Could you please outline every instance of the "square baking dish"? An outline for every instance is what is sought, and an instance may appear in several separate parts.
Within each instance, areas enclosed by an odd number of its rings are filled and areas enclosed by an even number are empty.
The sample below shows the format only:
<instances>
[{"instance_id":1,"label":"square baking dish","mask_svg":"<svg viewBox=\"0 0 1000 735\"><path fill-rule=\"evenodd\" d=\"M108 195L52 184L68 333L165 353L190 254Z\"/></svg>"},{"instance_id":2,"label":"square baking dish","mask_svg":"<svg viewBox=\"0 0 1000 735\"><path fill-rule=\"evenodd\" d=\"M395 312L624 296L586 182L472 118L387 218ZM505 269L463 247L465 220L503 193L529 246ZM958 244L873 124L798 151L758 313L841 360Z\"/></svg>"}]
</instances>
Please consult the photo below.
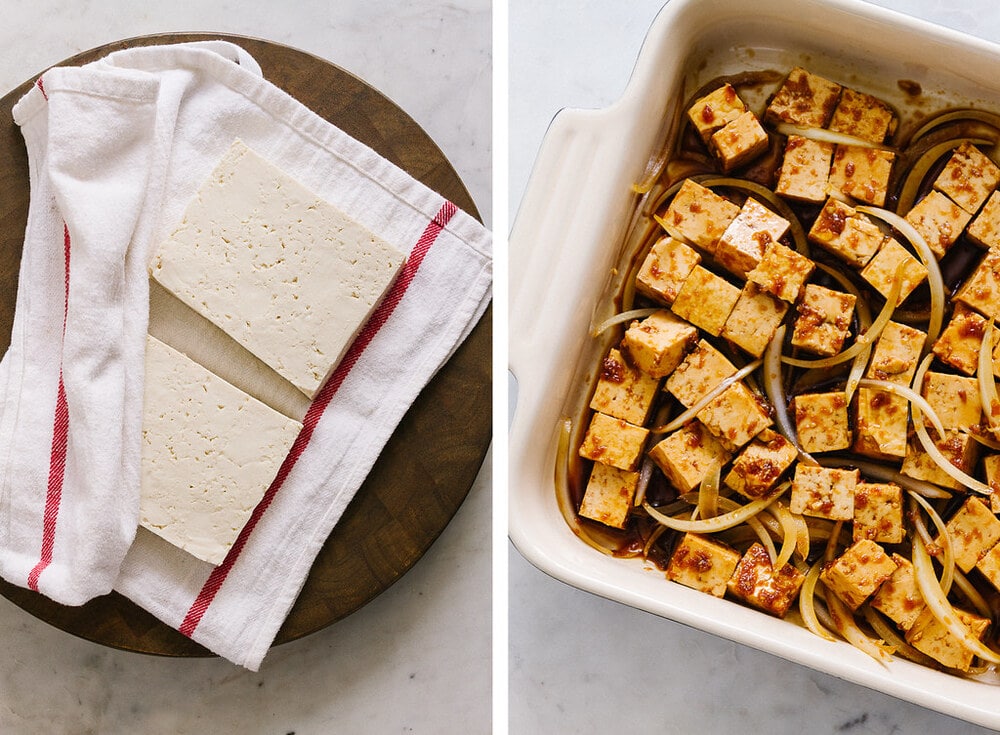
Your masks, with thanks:
<instances>
[{"instance_id":1,"label":"square baking dish","mask_svg":"<svg viewBox=\"0 0 1000 735\"><path fill-rule=\"evenodd\" d=\"M509 368L517 381L517 403L509 431L509 535L516 547L534 565L562 582L978 724L1000 729L1000 686L941 673L898 658L883 666L845 642L829 643L797 625L666 581L663 574L641 560L611 559L578 540L560 515L553 484L559 425L586 393L595 362L607 346L589 337L590 325L606 316L606 292L638 200L632 189L659 148L678 104L712 77L749 70L787 70L796 65L888 100L904 113L938 110L958 104L1000 110L999 46L861 2L846 0L766 0L750 5L717 0L672 0L665 5L649 31L626 90L615 104L603 110L564 110L557 115L546 134L510 236Z\"/></svg>"}]
</instances>

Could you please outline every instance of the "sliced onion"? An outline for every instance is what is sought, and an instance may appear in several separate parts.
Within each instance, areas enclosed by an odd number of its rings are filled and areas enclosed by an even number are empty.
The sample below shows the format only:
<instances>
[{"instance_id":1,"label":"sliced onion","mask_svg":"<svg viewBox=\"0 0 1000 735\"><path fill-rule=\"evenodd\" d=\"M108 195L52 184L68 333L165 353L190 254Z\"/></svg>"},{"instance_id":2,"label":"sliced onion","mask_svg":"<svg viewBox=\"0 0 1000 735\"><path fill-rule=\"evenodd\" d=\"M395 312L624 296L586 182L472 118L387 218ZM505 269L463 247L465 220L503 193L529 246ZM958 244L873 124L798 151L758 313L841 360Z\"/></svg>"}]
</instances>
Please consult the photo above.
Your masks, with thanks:
<instances>
[{"instance_id":1,"label":"sliced onion","mask_svg":"<svg viewBox=\"0 0 1000 735\"><path fill-rule=\"evenodd\" d=\"M986 416L987 424L994 437L1000 430L1000 402L993 373L992 358L992 350L994 317L990 317L978 352L977 376L983 410Z\"/></svg>"},{"instance_id":2,"label":"sliced onion","mask_svg":"<svg viewBox=\"0 0 1000 735\"><path fill-rule=\"evenodd\" d=\"M698 533L712 533L728 529L745 522L772 503L780 496L781 492L776 492L768 496L752 501L729 512L708 519L692 520L672 517L662 513L645 501L642 506L655 521L674 530Z\"/></svg>"},{"instance_id":3,"label":"sliced onion","mask_svg":"<svg viewBox=\"0 0 1000 735\"><path fill-rule=\"evenodd\" d=\"M840 634L846 640L860 650L881 663L887 663L891 658L892 650L885 645L884 641L872 639L857 625L853 615L846 605L839 599L834 592L826 596L826 603L835 627Z\"/></svg>"},{"instance_id":4,"label":"sliced onion","mask_svg":"<svg viewBox=\"0 0 1000 735\"><path fill-rule=\"evenodd\" d=\"M949 111L933 117L916 130L909 139L909 145L913 145L916 141L925 136L933 130L949 122L974 121L984 123L1000 131L1000 116L988 111L975 108L963 108Z\"/></svg>"},{"instance_id":5,"label":"sliced onion","mask_svg":"<svg viewBox=\"0 0 1000 735\"><path fill-rule=\"evenodd\" d=\"M667 527L661 525L657 525L650 534L649 537L644 545L642 554L643 558L648 558L652 547L662 534L668 531Z\"/></svg>"},{"instance_id":6,"label":"sliced onion","mask_svg":"<svg viewBox=\"0 0 1000 735\"><path fill-rule=\"evenodd\" d=\"M799 609L802 619L808 630L825 639L832 642L837 639L821 624L817 618L814 600L816 586L823 564L823 560L817 560L810 568L806 576L799 594Z\"/></svg>"},{"instance_id":7,"label":"sliced onion","mask_svg":"<svg viewBox=\"0 0 1000 735\"><path fill-rule=\"evenodd\" d=\"M865 139L823 128L817 128L801 126L785 122L780 122L775 127L777 132L786 136L793 135L816 141L840 145L890 151L895 151L892 147L870 141Z\"/></svg>"},{"instance_id":8,"label":"sliced onion","mask_svg":"<svg viewBox=\"0 0 1000 735\"><path fill-rule=\"evenodd\" d=\"M661 307L648 308L625 311L608 318L595 328L592 332L592 337L597 337L607 330L619 324L637 319L645 318L658 311L664 310L662 306Z\"/></svg>"},{"instance_id":9,"label":"sliced onion","mask_svg":"<svg viewBox=\"0 0 1000 735\"><path fill-rule=\"evenodd\" d=\"M956 585L982 617L988 618L992 618L992 611L985 599L961 570L956 568L954 571L954 580Z\"/></svg>"},{"instance_id":10,"label":"sliced onion","mask_svg":"<svg viewBox=\"0 0 1000 735\"><path fill-rule=\"evenodd\" d=\"M764 385L768 398L775 411L775 420L781 433L796 447L800 461L813 465L817 464L816 460L809 454L803 450L798 440L797 433L791 422L788 410L787 401L782 383L781 352L786 328L783 324L776 331L765 352L764 358L764 370L765 374Z\"/></svg>"},{"instance_id":11,"label":"sliced onion","mask_svg":"<svg viewBox=\"0 0 1000 735\"><path fill-rule=\"evenodd\" d=\"M821 465L827 467L848 467L857 468L864 475L883 482L892 482L907 490L920 495L925 498L944 499L952 497L952 493L932 483L907 476L894 469L872 462L854 458L834 457L822 457Z\"/></svg>"},{"instance_id":12,"label":"sliced onion","mask_svg":"<svg viewBox=\"0 0 1000 735\"><path fill-rule=\"evenodd\" d=\"M645 498L646 492L653 473L654 464L651 458L647 455L644 459L641 466L634 499L633 500L633 506L640 507Z\"/></svg>"},{"instance_id":13,"label":"sliced onion","mask_svg":"<svg viewBox=\"0 0 1000 735\"><path fill-rule=\"evenodd\" d=\"M615 549L602 544L591 536L581 523L576 512L569 488L568 471L570 438L572 431L572 420L566 419L561 422L558 440L555 470L555 481L557 504L562 515L567 524L576 535L588 545L604 554L611 556L615 556Z\"/></svg>"},{"instance_id":14,"label":"sliced onion","mask_svg":"<svg viewBox=\"0 0 1000 735\"><path fill-rule=\"evenodd\" d=\"M719 383L694 404L691 408L687 409L665 425L652 428L649 432L656 434L669 433L683 426L691 420L707 405L730 386L741 380L761 366L763 359L758 359L745 366Z\"/></svg>"},{"instance_id":15,"label":"sliced onion","mask_svg":"<svg viewBox=\"0 0 1000 735\"><path fill-rule=\"evenodd\" d=\"M888 381L872 379L862 379L859 383L860 387L876 389L892 393L906 399L921 411L931 423L940 436L944 436L945 432L942 422L925 398L910 387Z\"/></svg>"},{"instance_id":16,"label":"sliced onion","mask_svg":"<svg viewBox=\"0 0 1000 735\"><path fill-rule=\"evenodd\" d=\"M792 516L791 512L778 500L768 510L773 513L781 525L782 533L782 547L772 567L776 570L782 569L789 561L799 545L799 528Z\"/></svg>"},{"instance_id":17,"label":"sliced onion","mask_svg":"<svg viewBox=\"0 0 1000 735\"><path fill-rule=\"evenodd\" d=\"M698 496L698 503L697 507L699 515L702 519L709 519L715 517L718 513L721 464L717 458L712 460L705 476L700 484Z\"/></svg>"},{"instance_id":18,"label":"sliced onion","mask_svg":"<svg viewBox=\"0 0 1000 735\"><path fill-rule=\"evenodd\" d=\"M919 504L929 516L938 533L938 539L934 543L942 549L942 573L940 581L940 585L945 595L949 593L952 581L955 575L954 546L949 532L943 520L933 507L917 493L910 493L911 503ZM917 530L925 544L932 542L919 513L914 512L912 519Z\"/></svg>"}]
</instances>

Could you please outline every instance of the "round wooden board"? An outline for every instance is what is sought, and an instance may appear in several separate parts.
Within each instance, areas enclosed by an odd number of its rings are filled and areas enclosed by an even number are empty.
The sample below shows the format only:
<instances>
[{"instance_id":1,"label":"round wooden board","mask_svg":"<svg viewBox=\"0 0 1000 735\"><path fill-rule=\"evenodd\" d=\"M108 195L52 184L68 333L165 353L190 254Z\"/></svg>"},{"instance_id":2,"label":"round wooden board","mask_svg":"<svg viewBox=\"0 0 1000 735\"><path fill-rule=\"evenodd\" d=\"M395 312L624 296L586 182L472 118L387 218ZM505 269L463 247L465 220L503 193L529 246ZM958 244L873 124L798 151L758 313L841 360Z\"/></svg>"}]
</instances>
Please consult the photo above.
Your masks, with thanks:
<instances>
[{"instance_id":1,"label":"round wooden board","mask_svg":"<svg viewBox=\"0 0 1000 735\"><path fill-rule=\"evenodd\" d=\"M450 521L467 494L481 466L491 438L491 369L492 311L491 307L459 350L426 387L402 421L367 478L319 554L300 595L275 640L275 645L308 635L352 613L386 589L412 567ZM452 166L419 125L382 94L347 72L315 56L263 40L214 34L167 34L125 40L87 51L62 63L77 66L126 47L219 38L241 44L260 64L266 78L472 215L479 216L472 199ZM64 631L101 644L132 651L175 656L209 655L207 651L115 592L78 607L65 607L43 596L0 580L0 593L26 611ZM32 85L34 78L0 99L0 354L8 348L14 311L18 272L29 199L27 158L21 134L11 117L12 106Z\"/></svg>"}]
</instances>

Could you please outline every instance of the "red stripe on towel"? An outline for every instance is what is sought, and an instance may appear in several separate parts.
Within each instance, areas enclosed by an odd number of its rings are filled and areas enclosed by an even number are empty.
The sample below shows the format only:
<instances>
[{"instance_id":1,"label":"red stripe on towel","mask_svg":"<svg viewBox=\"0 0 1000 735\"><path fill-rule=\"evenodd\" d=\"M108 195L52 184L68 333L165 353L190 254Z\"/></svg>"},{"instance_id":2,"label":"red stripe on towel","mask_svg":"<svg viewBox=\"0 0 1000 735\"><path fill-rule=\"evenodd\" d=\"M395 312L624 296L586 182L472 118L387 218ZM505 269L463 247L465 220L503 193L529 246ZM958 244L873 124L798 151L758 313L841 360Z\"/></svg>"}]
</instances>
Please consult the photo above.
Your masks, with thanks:
<instances>
[{"instance_id":1,"label":"red stripe on towel","mask_svg":"<svg viewBox=\"0 0 1000 735\"><path fill-rule=\"evenodd\" d=\"M414 278L425 256L457 209L455 205L446 201L428 225L415 245L395 282L354 341L341 362L312 402L303 420L303 427L278 471L275 478L254 510L222 563L213 569L179 627L179 631L188 637L192 635L233 567L254 528L269 506L294 466L307 447L323 413L365 350L397 307Z\"/></svg>"},{"instance_id":2,"label":"red stripe on towel","mask_svg":"<svg viewBox=\"0 0 1000 735\"><path fill-rule=\"evenodd\" d=\"M60 366L56 405L54 413L52 442L50 452L50 463L45 504L43 514L42 544L39 560L28 575L27 584L30 589L38 591L38 581L41 574L52 561L57 522L65 474L69 424L69 414L63 380L62 366ZM66 321L68 311L70 256L71 241L68 229L64 222L64 252L65 266L64 289L64 312L63 335L65 337Z\"/></svg>"},{"instance_id":3,"label":"red stripe on towel","mask_svg":"<svg viewBox=\"0 0 1000 735\"><path fill-rule=\"evenodd\" d=\"M36 81L36 85L39 89L43 97L47 102L48 96L45 90L43 82L42 77L39 77Z\"/></svg>"}]
</instances>

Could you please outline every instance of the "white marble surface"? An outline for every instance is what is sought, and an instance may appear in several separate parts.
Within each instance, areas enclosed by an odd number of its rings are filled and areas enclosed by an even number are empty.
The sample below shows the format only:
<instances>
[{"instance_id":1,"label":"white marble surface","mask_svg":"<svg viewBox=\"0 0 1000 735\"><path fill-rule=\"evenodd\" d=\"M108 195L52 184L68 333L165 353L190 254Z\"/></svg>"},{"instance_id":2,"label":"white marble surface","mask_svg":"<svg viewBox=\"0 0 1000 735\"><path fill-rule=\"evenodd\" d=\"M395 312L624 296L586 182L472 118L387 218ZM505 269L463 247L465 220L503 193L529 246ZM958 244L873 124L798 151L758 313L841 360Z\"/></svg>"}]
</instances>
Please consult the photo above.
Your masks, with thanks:
<instances>
[{"instance_id":1,"label":"white marble surface","mask_svg":"<svg viewBox=\"0 0 1000 735\"><path fill-rule=\"evenodd\" d=\"M489 733L491 706L491 465L488 459L463 507L435 544L407 575L362 610L321 632L272 650L259 673L249 673L218 659L170 660L111 650L74 638L38 621L0 598L0 732L17 734L108 733L265 733L307 735L333 733ZM171 31L214 31L262 37L309 51L336 63L377 87L417 120L444 151L468 187L487 224L491 222L491 12L489 0L337 0L297 0L293 2L175 0L164 4L123 0L5 0L0 28L0 95L73 53L122 38Z\"/></svg>"},{"instance_id":2,"label":"white marble surface","mask_svg":"<svg viewBox=\"0 0 1000 735\"><path fill-rule=\"evenodd\" d=\"M512 734L627 732L644 733L867 733L934 733L938 735L991 732L960 721L572 588L543 575L509 546L509 723ZM513 220L542 137L553 115L562 107L601 108L616 100L625 86L646 31L663 0L551 0L545 3L510 0L510 151L510 215ZM990 0L967 0L960 3L923 0L879 0L878 4L1000 42L1000 7Z\"/></svg>"}]
</instances>

